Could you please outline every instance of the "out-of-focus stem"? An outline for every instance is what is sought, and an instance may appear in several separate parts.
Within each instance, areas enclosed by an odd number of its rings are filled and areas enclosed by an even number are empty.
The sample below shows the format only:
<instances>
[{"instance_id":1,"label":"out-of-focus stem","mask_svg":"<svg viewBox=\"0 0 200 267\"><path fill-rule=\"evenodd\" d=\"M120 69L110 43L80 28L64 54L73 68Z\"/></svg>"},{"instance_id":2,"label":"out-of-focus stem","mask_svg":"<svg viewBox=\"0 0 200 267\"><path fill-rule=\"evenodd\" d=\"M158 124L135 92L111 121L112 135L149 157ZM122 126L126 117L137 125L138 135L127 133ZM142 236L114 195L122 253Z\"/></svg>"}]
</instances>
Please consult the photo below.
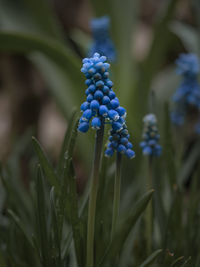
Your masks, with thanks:
<instances>
[{"instance_id":1,"label":"out-of-focus stem","mask_svg":"<svg viewBox=\"0 0 200 267\"><path fill-rule=\"evenodd\" d=\"M146 211L146 230L147 246L147 250L148 256L151 253L152 249L152 237L153 223L153 219L152 214L153 216L152 204L152 200L148 205ZM148 175L147 186L147 190L153 189L152 188L153 164L153 158L151 155L148 160Z\"/></svg>"}]
</instances>

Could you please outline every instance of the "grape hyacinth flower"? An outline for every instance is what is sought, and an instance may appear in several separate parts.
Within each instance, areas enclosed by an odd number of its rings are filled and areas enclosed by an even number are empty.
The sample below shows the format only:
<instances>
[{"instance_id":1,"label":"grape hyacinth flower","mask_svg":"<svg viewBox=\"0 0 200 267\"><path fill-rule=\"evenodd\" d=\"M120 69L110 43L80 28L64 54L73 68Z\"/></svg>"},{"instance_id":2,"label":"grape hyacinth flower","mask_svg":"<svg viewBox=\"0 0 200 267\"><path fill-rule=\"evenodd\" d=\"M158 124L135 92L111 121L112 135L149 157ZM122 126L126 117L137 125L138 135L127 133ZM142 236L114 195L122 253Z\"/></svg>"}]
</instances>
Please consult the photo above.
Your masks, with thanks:
<instances>
[{"instance_id":1,"label":"grape hyacinth flower","mask_svg":"<svg viewBox=\"0 0 200 267\"><path fill-rule=\"evenodd\" d=\"M120 118L120 122L113 122L112 125L112 130L110 131L109 142L106 149L105 154L107 157L111 157L114 153L116 151L119 153L124 154L129 158L131 159L135 157L135 153L132 149L133 147L132 143L129 142L129 138L130 136L128 133L127 127L123 118Z\"/></svg>"},{"instance_id":2,"label":"grape hyacinth flower","mask_svg":"<svg viewBox=\"0 0 200 267\"><path fill-rule=\"evenodd\" d=\"M160 138L160 136L158 133L157 123L157 119L155 115L150 113L146 115L143 119L144 124L143 133L143 140L140 144L140 145L142 149L143 155L148 156L148 167L147 180L146 184L147 186L147 190L152 189L153 173L153 159L156 155L157 157L161 155L162 149L158 142ZM153 220L152 203L147 207L145 215L145 222L146 220L145 226L147 241L147 249L148 253L152 253L152 240L153 224Z\"/></svg>"},{"instance_id":3,"label":"grape hyacinth flower","mask_svg":"<svg viewBox=\"0 0 200 267\"><path fill-rule=\"evenodd\" d=\"M173 101L175 106L174 109L171 114L171 119L174 124L178 126L180 126L184 124L186 116L189 114L191 109L195 109L198 113L200 110L200 88L197 77L200 69L198 57L194 54L181 54L177 60L176 59L177 69L177 73L182 76L183 79L179 87L173 96Z\"/></svg>"},{"instance_id":4,"label":"grape hyacinth flower","mask_svg":"<svg viewBox=\"0 0 200 267\"><path fill-rule=\"evenodd\" d=\"M148 114L144 117L143 121L144 123L143 136L143 140L140 144L140 145L142 149L143 155L154 156L160 156L162 151L162 149L160 145L158 143L160 136L158 133L157 122L156 116L153 114Z\"/></svg>"},{"instance_id":5,"label":"grape hyacinth flower","mask_svg":"<svg viewBox=\"0 0 200 267\"><path fill-rule=\"evenodd\" d=\"M88 86L85 92L86 96L86 100L81 106L82 115L79 122L78 130L84 133L89 130L90 126L94 129L98 130L104 122L111 124L112 128L110 132L109 142L107 149L105 153L106 156L112 156L114 153L114 151L124 154L129 158L133 158L135 156L135 152L132 149L132 145L129 141L129 136L126 124L125 125L126 110L122 107L120 105L119 101L114 92L112 88L113 84L109 77L109 72L108 72L110 65L106 61L106 56L101 56L96 52L92 58L87 58L83 59L83 66L81 70L86 76L86 85Z\"/></svg>"},{"instance_id":6,"label":"grape hyacinth flower","mask_svg":"<svg viewBox=\"0 0 200 267\"><path fill-rule=\"evenodd\" d=\"M110 65L106 61L106 57L102 56L98 53L94 53L93 57L83 59L83 66L81 70L84 74L86 78L85 84L87 85L87 89L85 90L86 100L81 106L82 115L79 121L78 130L81 132L86 133L89 129L91 127L96 130L96 137L94 159L91 181L91 185L89 203L88 214L87 237L87 246L86 267L94 267L94 237L96 205L98 187L99 173L101 166L101 159L103 139L104 129L104 124L107 123L111 125L111 129L108 147L105 153L108 156L112 156L116 150L117 151L116 164L116 170L114 192L113 208L112 229L111 238L115 231L119 211L120 193L121 167L121 157L123 153L129 158L133 158L135 154L132 149L132 145L129 141L129 136L126 124L125 125L126 110L120 106L119 100L112 88L113 84L109 77L109 71Z\"/></svg>"},{"instance_id":7,"label":"grape hyacinth flower","mask_svg":"<svg viewBox=\"0 0 200 267\"><path fill-rule=\"evenodd\" d=\"M110 25L110 20L108 16L103 16L103 17L92 19L90 24L91 24L92 35L93 37L93 42L90 48L88 55L90 57L92 57L95 52L97 52L107 57L107 58L110 62L114 62L116 59L116 54L114 45L110 37L109 31Z\"/></svg>"}]
</instances>

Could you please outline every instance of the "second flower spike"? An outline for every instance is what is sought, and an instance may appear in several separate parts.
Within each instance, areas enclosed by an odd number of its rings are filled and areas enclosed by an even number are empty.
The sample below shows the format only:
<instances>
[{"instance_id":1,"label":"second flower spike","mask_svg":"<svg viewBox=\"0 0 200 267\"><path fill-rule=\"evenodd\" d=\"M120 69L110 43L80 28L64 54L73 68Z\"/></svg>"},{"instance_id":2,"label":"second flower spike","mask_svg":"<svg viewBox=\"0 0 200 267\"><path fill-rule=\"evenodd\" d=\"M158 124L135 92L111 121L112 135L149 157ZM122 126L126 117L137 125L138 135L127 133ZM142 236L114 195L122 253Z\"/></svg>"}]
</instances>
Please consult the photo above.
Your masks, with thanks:
<instances>
[{"instance_id":1,"label":"second flower spike","mask_svg":"<svg viewBox=\"0 0 200 267\"><path fill-rule=\"evenodd\" d=\"M157 123L157 119L155 115L153 114L148 114L144 117L143 121L144 123L143 136L143 140L140 144L140 145L142 149L143 155L154 156L160 156L162 151L162 147L158 144L160 137L160 136L158 133Z\"/></svg>"}]
</instances>

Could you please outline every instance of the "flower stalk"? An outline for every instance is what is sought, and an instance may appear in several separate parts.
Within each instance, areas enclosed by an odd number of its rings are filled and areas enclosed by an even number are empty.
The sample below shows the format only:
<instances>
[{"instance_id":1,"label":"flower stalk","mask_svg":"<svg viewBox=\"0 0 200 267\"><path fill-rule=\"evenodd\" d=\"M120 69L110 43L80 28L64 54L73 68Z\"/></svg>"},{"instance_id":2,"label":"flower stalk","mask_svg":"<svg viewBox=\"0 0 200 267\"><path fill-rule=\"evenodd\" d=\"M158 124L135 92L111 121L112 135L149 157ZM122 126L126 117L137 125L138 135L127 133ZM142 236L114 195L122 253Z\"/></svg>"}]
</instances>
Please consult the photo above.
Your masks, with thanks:
<instances>
[{"instance_id":1,"label":"flower stalk","mask_svg":"<svg viewBox=\"0 0 200 267\"><path fill-rule=\"evenodd\" d=\"M151 254L152 248L152 240L153 222L153 213L152 200L148 205L146 211L146 229L147 247L147 251L148 255ZM148 174L147 187L147 191L151 190L152 188L153 170L153 158L154 157L150 156L148 158Z\"/></svg>"},{"instance_id":2,"label":"flower stalk","mask_svg":"<svg viewBox=\"0 0 200 267\"><path fill-rule=\"evenodd\" d=\"M104 123L100 124L102 125L100 129L96 131L96 141L95 145L94 158L91 181L91 187L89 199L88 221L87 230L87 260L86 267L93 267L94 265L94 240L95 224L96 204L97 194L98 190L99 176L99 172L101 164L102 152L103 141L104 131Z\"/></svg>"},{"instance_id":3,"label":"flower stalk","mask_svg":"<svg viewBox=\"0 0 200 267\"><path fill-rule=\"evenodd\" d=\"M117 151L116 164L116 171L115 176L114 191L113 208L112 223L111 236L111 240L113 239L116 229L117 221L119 213L120 200L120 196L121 178L121 172L122 154L118 152Z\"/></svg>"}]
</instances>

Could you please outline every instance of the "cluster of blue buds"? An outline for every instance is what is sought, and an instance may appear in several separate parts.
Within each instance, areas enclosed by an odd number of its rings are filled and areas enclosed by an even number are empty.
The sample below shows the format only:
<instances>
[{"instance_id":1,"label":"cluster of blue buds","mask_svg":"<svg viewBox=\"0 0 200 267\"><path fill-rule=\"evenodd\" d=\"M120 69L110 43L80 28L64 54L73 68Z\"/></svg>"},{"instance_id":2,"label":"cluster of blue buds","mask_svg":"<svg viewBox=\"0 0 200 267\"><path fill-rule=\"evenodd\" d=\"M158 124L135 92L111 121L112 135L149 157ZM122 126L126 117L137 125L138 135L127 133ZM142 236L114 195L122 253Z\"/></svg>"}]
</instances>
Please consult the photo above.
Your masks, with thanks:
<instances>
[{"instance_id":1,"label":"cluster of blue buds","mask_svg":"<svg viewBox=\"0 0 200 267\"><path fill-rule=\"evenodd\" d=\"M93 38L93 42L90 48L88 55L90 57L92 57L95 52L97 52L107 57L107 58L110 62L114 62L116 59L116 54L114 45L110 37L109 31L110 25L110 20L108 16L103 16L103 17L92 19L90 25L91 23L91 27Z\"/></svg>"},{"instance_id":2,"label":"cluster of blue buds","mask_svg":"<svg viewBox=\"0 0 200 267\"><path fill-rule=\"evenodd\" d=\"M130 136L128 132L127 127L123 118L120 118L120 122L113 122L112 125L112 130L110 131L109 142L106 149L105 154L107 157L111 157L114 153L116 151L120 153L124 154L130 159L135 157L135 152L132 150L133 146L131 142L129 142L129 138Z\"/></svg>"},{"instance_id":3,"label":"cluster of blue buds","mask_svg":"<svg viewBox=\"0 0 200 267\"><path fill-rule=\"evenodd\" d=\"M112 89L113 84L109 77L109 72L108 72L110 65L106 61L106 57L96 53L91 58L87 58L83 59L83 66L81 70L86 77L85 85L86 83L87 87L85 92L86 96L86 100L81 106L82 115L79 122L78 130L84 133L88 131L91 125L92 128L98 130L102 125L102 123L108 123L112 125L111 135L109 138L110 142L106 151L106 156L112 156L115 150L121 153L126 154L129 158L133 158L135 154L132 149L132 144L128 141L129 137L126 124L125 125L126 110L122 107L121 107L118 99Z\"/></svg>"},{"instance_id":4,"label":"cluster of blue buds","mask_svg":"<svg viewBox=\"0 0 200 267\"><path fill-rule=\"evenodd\" d=\"M162 147L158 144L159 138L160 140L160 135L158 134L157 121L156 116L153 114L148 114L144 117L143 121L144 123L143 136L143 140L140 144L140 145L142 149L143 155L156 156L160 156L162 151Z\"/></svg>"},{"instance_id":5,"label":"cluster of blue buds","mask_svg":"<svg viewBox=\"0 0 200 267\"><path fill-rule=\"evenodd\" d=\"M184 124L185 118L187 114L188 114L191 108L192 108L196 109L198 113L200 110L200 88L197 77L200 69L199 62L197 56L194 54L181 54L177 60L176 59L177 69L177 74L182 75L183 79L180 85L180 86L175 93L173 97L173 101L175 105L175 107L172 113L171 114L171 119L174 124L179 126Z\"/></svg>"}]
</instances>

